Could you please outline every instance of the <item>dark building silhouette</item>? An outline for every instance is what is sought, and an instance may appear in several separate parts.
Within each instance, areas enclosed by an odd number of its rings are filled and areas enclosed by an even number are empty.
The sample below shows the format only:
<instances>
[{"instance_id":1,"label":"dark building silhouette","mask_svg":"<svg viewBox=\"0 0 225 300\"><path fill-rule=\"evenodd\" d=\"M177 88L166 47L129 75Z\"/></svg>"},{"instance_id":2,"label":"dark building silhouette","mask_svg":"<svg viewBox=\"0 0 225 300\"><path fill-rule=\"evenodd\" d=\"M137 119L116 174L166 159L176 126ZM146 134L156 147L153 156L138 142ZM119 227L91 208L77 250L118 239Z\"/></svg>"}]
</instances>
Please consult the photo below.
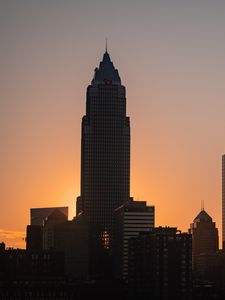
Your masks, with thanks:
<instances>
[{"instance_id":1,"label":"dark building silhouette","mask_svg":"<svg viewBox=\"0 0 225 300\"><path fill-rule=\"evenodd\" d=\"M223 299L225 298L225 253L222 251L218 251L215 253L203 253L195 257L196 265L196 270L194 274L194 277L198 280L202 282L207 282L211 284L216 290L223 294L224 298Z\"/></svg>"},{"instance_id":2,"label":"dark building silhouette","mask_svg":"<svg viewBox=\"0 0 225 300\"><path fill-rule=\"evenodd\" d=\"M26 250L37 250L48 249L53 248L53 244L52 244L54 232L53 231L53 227L52 223L56 222L60 219L64 221L68 219L68 207L50 207L46 208L30 208L30 225L27 226L26 245ZM50 216L51 221L48 219L51 214L51 218ZM52 220L55 219L55 221ZM44 227L45 224L45 229Z\"/></svg>"},{"instance_id":3,"label":"dark building silhouette","mask_svg":"<svg viewBox=\"0 0 225 300\"><path fill-rule=\"evenodd\" d=\"M31 251L32 250L42 250L43 248L43 226L35 225L29 225L27 226L26 239L26 249Z\"/></svg>"},{"instance_id":4,"label":"dark building silhouette","mask_svg":"<svg viewBox=\"0 0 225 300\"><path fill-rule=\"evenodd\" d=\"M53 249L55 248L54 241L54 235L55 227L57 224L64 223L67 221L67 217L60 209L56 208L55 208L49 216L44 220L43 233L43 249L48 250Z\"/></svg>"},{"instance_id":5,"label":"dark building silhouette","mask_svg":"<svg viewBox=\"0 0 225 300\"><path fill-rule=\"evenodd\" d=\"M211 217L207 214L205 210L203 209L196 217L193 222L190 226L189 233L192 234L192 243L193 265L193 269L195 270L196 268L195 259L197 255L199 255L203 253L208 254L214 253L219 250L218 249L218 230L216 226L215 222L213 222Z\"/></svg>"},{"instance_id":6,"label":"dark building silhouette","mask_svg":"<svg viewBox=\"0 0 225 300\"><path fill-rule=\"evenodd\" d=\"M6 243L2 242L0 244L0 251L5 251L5 244Z\"/></svg>"},{"instance_id":7,"label":"dark building silhouette","mask_svg":"<svg viewBox=\"0 0 225 300\"><path fill-rule=\"evenodd\" d=\"M49 215L56 209L60 210L66 217L68 220L68 207L49 207L45 208L31 208L30 211L30 225L36 225L43 226L44 224L44 222Z\"/></svg>"},{"instance_id":8,"label":"dark building silhouette","mask_svg":"<svg viewBox=\"0 0 225 300\"><path fill-rule=\"evenodd\" d=\"M52 251L31 251L11 248L6 250L2 249L0 251L0 299L58 299L78 299L83 290L84 289L72 283L67 281L64 273L64 255L62 252Z\"/></svg>"},{"instance_id":9,"label":"dark building silhouette","mask_svg":"<svg viewBox=\"0 0 225 300\"><path fill-rule=\"evenodd\" d=\"M130 299L147 299L158 300L191 299L192 287L191 273L192 261L192 251L191 235L186 233L182 233L175 228L165 227L152 228L150 233L143 233L129 240L129 264L128 279L130 295Z\"/></svg>"},{"instance_id":10,"label":"dark building silhouette","mask_svg":"<svg viewBox=\"0 0 225 300\"><path fill-rule=\"evenodd\" d=\"M154 223L155 217L154 213L155 209L154 206L147 206L147 203L144 201L137 201L129 200L121 206L114 210L114 224L113 247L113 260L114 274L116 278L122 279L126 280L128 275L128 243L130 238L133 237L138 236L140 232L147 232L154 227Z\"/></svg>"},{"instance_id":11,"label":"dark building silhouette","mask_svg":"<svg viewBox=\"0 0 225 300\"><path fill-rule=\"evenodd\" d=\"M63 223L56 224L54 228L54 246L56 250L61 251L65 254L65 274L71 278L87 279L89 272L90 267L89 254L89 228L87 218L80 214L71 221L67 221Z\"/></svg>"},{"instance_id":12,"label":"dark building silhouette","mask_svg":"<svg viewBox=\"0 0 225 300\"><path fill-rule=\"evenodd\" d=\"M126 97L125 88L121 83L120 77L111 60L107 49L99 66L100 67L95 69L94 77L87 89L86 108L86 114L82 120L81 162L81 195L77 199L77 215L82 211L87 215L94 236L101 241L105 249L110 249L112 237L113 219L113 210L129 200L130 194L130 130L129 117L126 116Z\"/></svg>"},{"instance_id":13,"label":"dark building silhouette","mask_svg":"<svg viewBox=\"0 0 225 300\"><path fill-rule=\"evenodd\" d=\"M33 277L42 277L55 276L55 277L64 275L64 253L57 251L29 251L21 249L14 249L10 248L8 249L0 251L0 275L6 278L12 278L16 280L27 278L31 279L33 275Z\"/></svg>"}]
</instances>

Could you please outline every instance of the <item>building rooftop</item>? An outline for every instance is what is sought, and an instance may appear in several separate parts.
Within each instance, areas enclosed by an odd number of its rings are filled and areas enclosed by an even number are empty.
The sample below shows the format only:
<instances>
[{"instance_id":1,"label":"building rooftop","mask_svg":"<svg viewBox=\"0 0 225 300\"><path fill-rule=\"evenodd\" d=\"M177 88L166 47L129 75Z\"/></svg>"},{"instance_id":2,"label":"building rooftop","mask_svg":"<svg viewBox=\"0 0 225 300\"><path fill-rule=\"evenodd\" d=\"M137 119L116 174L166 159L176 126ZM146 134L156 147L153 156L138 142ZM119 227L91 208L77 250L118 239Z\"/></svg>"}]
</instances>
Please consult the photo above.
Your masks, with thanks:
<instances>
[{"instance_id":1,"label":"building rooftop","mask_svg":"<svg viewBox=\"0 0 225 300\"><path fill-rule=\"evenodd\" d=\"M198 222L203 221L208 222L212 222L212 219L209 215L205 210L201 210L201 211L196 217L194 220L194 222Z\"/></svg>"},{"instance_id":2,"label":"building rooftop","mask_svg":"<svg viewBox=\"0 0 225 300\"><path fill-rule=\"evenodd\" d=\"M94 77L92 81L92 85L105 84L112 84L121 85L121 80L117 69L115 69L115 68L112 61L111 60L109 54L106 49L106 51L103 56L103 60L100 62L99 67L100 68L96 68L95 71Z\"/></svg>"}]
</instances>

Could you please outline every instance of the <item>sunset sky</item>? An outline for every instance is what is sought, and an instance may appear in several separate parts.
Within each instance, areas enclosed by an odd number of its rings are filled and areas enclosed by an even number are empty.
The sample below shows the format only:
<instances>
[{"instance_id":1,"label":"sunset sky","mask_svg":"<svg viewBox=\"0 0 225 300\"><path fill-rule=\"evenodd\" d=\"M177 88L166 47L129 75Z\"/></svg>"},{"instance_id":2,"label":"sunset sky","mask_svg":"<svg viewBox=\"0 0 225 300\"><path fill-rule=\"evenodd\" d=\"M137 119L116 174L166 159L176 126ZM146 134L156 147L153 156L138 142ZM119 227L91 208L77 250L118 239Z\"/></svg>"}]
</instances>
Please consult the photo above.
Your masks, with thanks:
<instances>
[{"instance_id":1,"label":"sunset sky","mask_svg":"<svg viewBox=\"0 0 225 300\"><path fill-rule=\"evenodd\" d=\"M30 207L69 206L70 219L75 215L75 201L80 192L80 143L81 119L85 112L86 89L105 51L105 38L108 37L108 50L127 90L127 112L131 119L131 196L139 200L145 200L156 207L156 225L176 226L186 232L190 224L201 208L201 201L204 200L206 210L221 229L221 157L225 150L225 1L217 0L60 0L0 0L0 132L1 139L0 156L0 195L1 199L0 228L0 241L5 241L7 246L25 247L24 241L26 226L29 222Z\"/></svg>"}]
</instances>

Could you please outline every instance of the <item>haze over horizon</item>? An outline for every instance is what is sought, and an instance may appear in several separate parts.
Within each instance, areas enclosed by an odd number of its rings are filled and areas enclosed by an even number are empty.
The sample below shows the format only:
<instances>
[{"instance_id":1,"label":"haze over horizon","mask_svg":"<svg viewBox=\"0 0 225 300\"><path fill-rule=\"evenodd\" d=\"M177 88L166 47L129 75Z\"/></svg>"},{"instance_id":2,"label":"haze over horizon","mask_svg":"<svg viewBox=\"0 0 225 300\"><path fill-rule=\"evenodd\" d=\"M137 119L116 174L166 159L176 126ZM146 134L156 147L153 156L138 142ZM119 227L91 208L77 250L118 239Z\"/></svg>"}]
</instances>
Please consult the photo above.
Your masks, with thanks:
<instances>
[{"instance_id":1,"label":"haze over horizon","mask_svg":"<svg viewBox=\"0 0 225 300\"><path fill-rule=\"evenodd\" d=\"M75 201L80 192L80 157L81 119L85 112L85 93L105 50L105 37L108 37L108 51L115 66L119 71L122 82L127 92L127 113L130 117L131 127L131 194L135 199L144 200L156 207L156 225L176 226L185 232L201 208L201 201L204 200L206 210L216 223L221 235L221 157L225 150L225 54L224 30L225 26L225 4L220 1L196 0L185 1L175 0L140 1L124 0L107 1L99 0L40 0L0 1L1 72L0 77L1 99L0 103L1 141L1 204L0 241L5 241L8 246L25 246L24 239L26 226L29 222L30 207L69 206L70 220L75 214Z\"/></svg>"}]
</instances>

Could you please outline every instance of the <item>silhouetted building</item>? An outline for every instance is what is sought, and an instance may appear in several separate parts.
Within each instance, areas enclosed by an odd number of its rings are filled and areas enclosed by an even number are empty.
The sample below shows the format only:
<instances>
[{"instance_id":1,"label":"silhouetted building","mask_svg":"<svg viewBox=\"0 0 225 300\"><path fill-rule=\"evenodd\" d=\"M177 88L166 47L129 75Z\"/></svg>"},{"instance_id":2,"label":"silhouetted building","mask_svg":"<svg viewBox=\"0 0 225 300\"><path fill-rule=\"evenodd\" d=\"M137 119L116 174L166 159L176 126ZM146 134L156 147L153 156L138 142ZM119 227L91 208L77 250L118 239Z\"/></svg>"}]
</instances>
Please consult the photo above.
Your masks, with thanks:
<instances>
[{"instance_id":1,"label":"silhouetted building","mask_svg":"<svg viewBox=\"0 0 225 300\"><path fill-rule=\"evenodd\" d=\"M56 210L58 211L57 215L61 214L61 219L66 220L68 220L68 207L49 207L47 208L31 208L30 211L30 225L27 226L26 247L27 250L34 250L49 249L53 247L52 243L53 239L53 231L52 233L53 226L50 225L50 223L54 223L54 221L48 222L47 226L46 221L50 215L53 214L51 218L51 220L54 216L53 212ZM44 223L46 225L45 227L45 231L44 228Z\"/></svg>"},{"instance_id":2,"label":"silhouetted building","mask_svg":"<svg viewBox=\"0 0 225 300\"><path fill-rule=\"evenodd\" d=\"M196 217L193 222L190 226L189 233L192 234L192 245L193 263L193 267L194 271L196 267L195 264L195 256L196 256L203 253L209 254L211 253L215 253L218 249L218 230L216 226L215 222L213 222L211 217L207 214L205 210L201 210L201 211Z\"/></svg>"},{"instance_id":3,"label":"silhouetted building","mask_svg":"<svg viewBox=\"0 0 225 300\"><path fill-rule=\"evenodd\" d=\"M26 277L39 276L37 277L58 276L64 276L64 255L62 252L50 251L29 251L21 249L13 249L11 248L4 251L0 251L0 272L1 276L9 278L20 279Z\"/></svg>"},{"instance_id":4,"label":"silhouetted building","mask_svg":"<svg viewBox=\"0 0 225 300\"><path fill-rule=\"evenodd\" d=\"M3 251L5 251L5 244L6 243L2 242L0 244L0 252Z\"/></svg>"},{"instance_id":5,"label":"silhouetted building","mask_svg":"<svg viewBox=\"0 0 225 300\"><path fill-rule=\"evenodd\" d=\"M122 279L126 279L128 275L128 243L130 238L133 237L138 236L140 232L149 232L150 228L154 227L154 206L147 206L147 203L144 201L136 201L130 200L125 203L114 211L114 226L113 245L113 249L114 273L116 277Z\"/></svg>"},{"instance_id":6,"label":"silhouetted building","mask_svg":"<svg viewBox=\"0 0 225 300\"><path fill-rule=\"evenodd\" d=\"M222 157L222 242L223 248L225 251L225 153Z\"/></svg>"},{"instance_id":7,"label":"silhouetted building","mask_svg":"<svg viewBox=\"0 0 225 300\"><path fill-rule=\"evenodd\" d=\"M54 241L54 235L55 227L57 224L64 223L67 221L67 217L63 212L56 208L53 211L44 221L43 232L43 249L48 250L53 249L55 248Z\"/></svg>"},{"instance_id":8,"label":"silhouetted building","mask_svg":"<svg viewBox=\"0 0 225 300\"><path fill-rule=\"evenodd\" d=\"M27 226L26 241L26 249L29 250L42 250L43 248L43 226L37 225L29 225Z\"/></svg>"},{"instance_id":9,"label":"silhouetted building","mask_svg":"<svg viewBox=\"0 0 225 300\"><path fill-rule=\"evenodd\" d=\"M50 207L46 208L31 208L30 211L30 225L38 225L43 226L44 224L44 220L56 209L57 209L63 213L66 217L68 220L68 207Z\"/></svg>"},{"instance_id":10,"label":"silhouetted building","mask_svg":"<svg viewBox=\"0 0 225 300\"><path fill-rule=\"evenodd\" d=\"M0 251L0 299L75 299L76 294L78 295L81 291L77 292L76 286L73 286L67 282L64 273L64 255L62 252L52 251L30 251L18 249L10 249L12 248Z\"/></svg>"},{"instance_id":11,"label":"silhouetted building","mask_svg":"<svg viewBox=\"0 0 225 300\"><path fill-rule=\"evenodd\" d=\"M72 278L82 278L84 279L88 277L90 265L89 267L89 229L87 220L84 216L80 215L71 221L67 221L63 223L55 225L54 230L54 248L65 253L65 273Z\"/></svg>"},{"instance_id":12,"label":"silhouetted building","mask_svg":"<svg viewBox=\"0 0 225 300\"><path fill-rule=\"evenodd\" d=\"M218 251L215 253L208 253L210 254L205 253L195 256L195 270L194 277L199 281L207 283L210 283L214 289L216 291L220 294L223 294L223 300L225 297L225 253L222 251ZM211 299L218 299L215 297Z\"/></svg>"},{"instance_id":13,"label":"silhouetted building","mask_svg":"<svg viewBox=\"0 0 225 300\"><path fill-rule=\"evenodd\" d=\"M129 117L126 116L126 101L125 88L121 83L120 77L111 60L106 49L103 59L98 68L96 68L93 80L87 89L86 108L86 114L82 120L81 162L81 196L77 198L77 215L82 211L86 214L91 225L92 232L92 236L100 241L92 241L93 244L102 242L106 251L111 247L111 243L113 223L113 210L129 200L130 196L130 130Z\"/></svg>"},{"instance_id":14,"label":"silhouetted building","mask_svg":"<svg viewBox=\"0 0 225 300\"><path fill-rule=\"evenodd\" d=\"M147 299L158 300L191 299L192 279L191 281L192 251L191 235L177 231L177 228L164 227L152 228L150 233L143 233L129 240L129 264L128 279L130 294L130 299Z\"/></svg>"}]
</instances>

